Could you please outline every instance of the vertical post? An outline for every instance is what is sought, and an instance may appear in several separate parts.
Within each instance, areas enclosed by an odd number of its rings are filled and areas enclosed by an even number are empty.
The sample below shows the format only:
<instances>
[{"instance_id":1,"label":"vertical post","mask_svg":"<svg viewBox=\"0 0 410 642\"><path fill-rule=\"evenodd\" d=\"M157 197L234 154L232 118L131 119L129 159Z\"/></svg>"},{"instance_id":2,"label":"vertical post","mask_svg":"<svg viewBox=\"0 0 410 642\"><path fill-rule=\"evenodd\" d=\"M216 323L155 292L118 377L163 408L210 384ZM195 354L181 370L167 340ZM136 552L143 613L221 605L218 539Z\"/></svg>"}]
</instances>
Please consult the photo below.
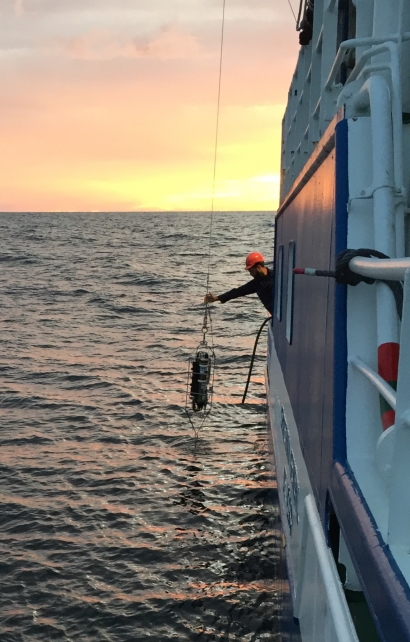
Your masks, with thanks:
<instances>
[{"instance_id":1,"label":"vertical post","mask_svg":"<svg viewBox=\"0 0 410 642\"><path fill-rule=\"evenodd\" d=\"M387 3L386 0L374 0L373 25L373 36L382 36L398 32L398 21L400 13L399 8L400 0L389 0Z\"/></svg>"},{"instance_id":2,"label":"vertical post","mask_svg":"<svg viewBox=\"0 0 410 642\"><path fill-rule=\"evenodd\" d=\"M372 77L370 85L370 95L372 114L373 170L373 186L375 190L373 195L375 248L391 257L396 257L395 218L394 161L392 124L391 119L391 104L387 83L381 78ZM398 321L393 294L386 284L377 282L377 328L378 350L378 372L395 390L397 379L399 349L398 338ZM394 424L395 418L394 412L383 399L380 399L382 422L382 427L384 431ZM383 147L383 151L379 154L378 140ZM385 97L383 103L379 100L381 96Z\"/></svg>"},{"instance_id":3,"label":"vertical post","mask_svg":"<svg viewBox=\"0 0 410 642\"><path fill-rule=\"evenodd\" d=\"M410 269L408 269L405 276L404 289L404 300L401 333L401 348L397 389L395 437L390 493L390 506L388 532L388 543L392 550L393 554L403 552L408 556L410 525L410 495L409 491L410 483L410 401L409 397L410 383L410 343L408 339L410 335Z\"/></svg>"},{"instance_id":4,"label":"vertical post","mask_svg":"<svg viewBox=\"0 0 410 642\"><path fill-rule=\"evenodd\" d=\"M380 76L373 76L367 80L355 101L355 105L359 112L370 106L372 135L373 197L374 230L375 248L391 257L396 257L396 231L394 165L394 154L391 101L389 88L385 79ZM378 368L379 374L393 384L397 377L397 368L399 348L398 320L393 293L385 283L377 282L377 322ZM382 406L383 430L388 429L394 422L394 413L391 408Z\"/></svg>"}]
</instances>

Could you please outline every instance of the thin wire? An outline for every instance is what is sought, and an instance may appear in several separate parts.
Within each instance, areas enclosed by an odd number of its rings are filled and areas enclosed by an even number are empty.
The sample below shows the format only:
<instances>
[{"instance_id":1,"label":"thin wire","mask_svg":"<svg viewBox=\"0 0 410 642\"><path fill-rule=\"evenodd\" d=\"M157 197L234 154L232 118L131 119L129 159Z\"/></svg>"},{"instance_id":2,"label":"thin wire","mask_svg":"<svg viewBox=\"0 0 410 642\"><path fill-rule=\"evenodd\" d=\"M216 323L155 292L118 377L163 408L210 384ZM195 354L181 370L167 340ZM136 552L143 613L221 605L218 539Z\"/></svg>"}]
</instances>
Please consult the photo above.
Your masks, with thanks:
<instances>
[{"instance_id":1,"label":"thin wire","mask_svg":"<svg viewBox=\"0 0 410 642\"><path fill-rule=\"evenodd\" d=\"M194 431L196 441L199 437L199 433L212 409L214 378L214 367L215 357L213 345L211 311L208 303L206 303L204 312L202 332L203 332L203 339L197 350L201 347L206 348L211 352L212 368L212 376L208 409L201 413L201 419L199 425L193 419L193 413L188 408L190 371L188 366L188 377L186 395L185 412ZM214 203L215 193L216 174L219 128L219 120L221 95L222 73L223 49L224 42L225 12L226 0L223 0L222 26L221 35L218 90L217 111L215 139L213 174L212 197L211 217L209 235L208 260L206 291L207 294L209 290L210 273L211 251L211 246L213 226ZM207 346L206 335L210 328L211 334L211 346ZM188 362L191 363L191 357ZM208 322L210 327L208 328Z\"/></svg>"},{"instance_id":2,"label":"thin wire","mask_svg":"<svg viewBox=\"0 0 410 642\"><path fill-rule=\"evenodd\" d=\"M294 18L295 20L296 23L297 21L297 19L292 6L290 0L287 0L291 10Z\"/></svg>"},{"instance_id":3,"label":"thin wire","mask_svg":"<svg viewBox=\"0 0 410 642\"><path fill-rule=\"evenodd\" d=\"M206 293L209 293L210 272L211 252L211 245L213 226L214 203L215 199L215 190L216 176L219 130L220 104L221 100L222 70L225 23L225 14L226 0L223 0L222 23L221 36L220 51L219 72L218 91L217 108L216 129L215 136L214 157L213 176L212 195L211 216L209 236L208 259L207 277L206 288Z\"/></svg>"}]
</instances>

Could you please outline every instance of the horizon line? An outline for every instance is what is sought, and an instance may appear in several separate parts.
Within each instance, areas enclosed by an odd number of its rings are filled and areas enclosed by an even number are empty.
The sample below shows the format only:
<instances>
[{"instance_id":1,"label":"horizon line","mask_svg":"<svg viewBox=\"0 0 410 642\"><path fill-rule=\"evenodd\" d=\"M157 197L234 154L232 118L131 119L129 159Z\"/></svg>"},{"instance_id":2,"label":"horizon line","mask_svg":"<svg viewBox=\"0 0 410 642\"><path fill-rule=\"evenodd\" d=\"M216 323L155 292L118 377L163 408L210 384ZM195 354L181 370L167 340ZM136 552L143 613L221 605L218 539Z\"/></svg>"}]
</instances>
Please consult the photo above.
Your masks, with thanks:
<instances>
[{"instance_id":1,"label":"horizon line","mask_svg":"<svg viewBox=\"0 0 410 642\"><path fill-rule=\"evenodd\" d=\"M250 214L255 213L275 213L278 211L274 209L265 209L263 210L216 210L212 211L208 210L97 210L99 211L91 210L18 210L0 211L0 215L5 214L96 214L94 215L103 214L211 214L238 213Z\"/></svg>"}]
</instances>

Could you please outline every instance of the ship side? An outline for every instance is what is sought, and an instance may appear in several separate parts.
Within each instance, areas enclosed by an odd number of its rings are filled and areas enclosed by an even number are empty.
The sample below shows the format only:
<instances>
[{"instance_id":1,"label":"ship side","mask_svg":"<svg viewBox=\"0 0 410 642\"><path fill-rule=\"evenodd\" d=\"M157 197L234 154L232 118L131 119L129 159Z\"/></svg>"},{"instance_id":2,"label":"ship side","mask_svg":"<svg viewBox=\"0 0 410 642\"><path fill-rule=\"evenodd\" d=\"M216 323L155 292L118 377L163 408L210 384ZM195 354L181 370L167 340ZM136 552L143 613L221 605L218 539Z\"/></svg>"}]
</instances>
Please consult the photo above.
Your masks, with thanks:
<instances>
[{"instance_id":1,"label":"ship side","mask_svg":"<svg viewBox=\"0 0 410 642\"><path fill-rule=\"evenodd\" d=\"M410 330L410 226L409 222L410 152L410 2L406 0L316 0L302 3L299 26L302 43L283 122L281 201L275 224L275 286L273 315L269 330L267 372L268 418L272 433L293 612L303 642L410 642Z\"/></svg>"}]
</instances>

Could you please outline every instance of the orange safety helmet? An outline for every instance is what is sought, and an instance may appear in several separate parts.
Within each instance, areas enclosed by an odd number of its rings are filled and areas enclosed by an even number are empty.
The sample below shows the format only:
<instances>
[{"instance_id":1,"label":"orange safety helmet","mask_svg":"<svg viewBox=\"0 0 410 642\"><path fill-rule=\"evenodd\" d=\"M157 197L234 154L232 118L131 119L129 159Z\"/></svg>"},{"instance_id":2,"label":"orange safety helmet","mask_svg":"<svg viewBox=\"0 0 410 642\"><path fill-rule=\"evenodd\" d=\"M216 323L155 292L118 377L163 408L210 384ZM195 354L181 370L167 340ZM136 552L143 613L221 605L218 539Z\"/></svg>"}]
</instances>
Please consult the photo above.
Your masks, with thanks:
<instances>
[{"instance_id":1,"label":"orange safety helmet","mask_svg":"<svg viewBox=\"0 0 410 642\"><path fill-rule=\"evenodd\" d=\"M264 263L264 259L263 255L259 252L251 252L246 258L246 264L245 269L248 270L258 263Z\"/></svg>"}]
</instances>

